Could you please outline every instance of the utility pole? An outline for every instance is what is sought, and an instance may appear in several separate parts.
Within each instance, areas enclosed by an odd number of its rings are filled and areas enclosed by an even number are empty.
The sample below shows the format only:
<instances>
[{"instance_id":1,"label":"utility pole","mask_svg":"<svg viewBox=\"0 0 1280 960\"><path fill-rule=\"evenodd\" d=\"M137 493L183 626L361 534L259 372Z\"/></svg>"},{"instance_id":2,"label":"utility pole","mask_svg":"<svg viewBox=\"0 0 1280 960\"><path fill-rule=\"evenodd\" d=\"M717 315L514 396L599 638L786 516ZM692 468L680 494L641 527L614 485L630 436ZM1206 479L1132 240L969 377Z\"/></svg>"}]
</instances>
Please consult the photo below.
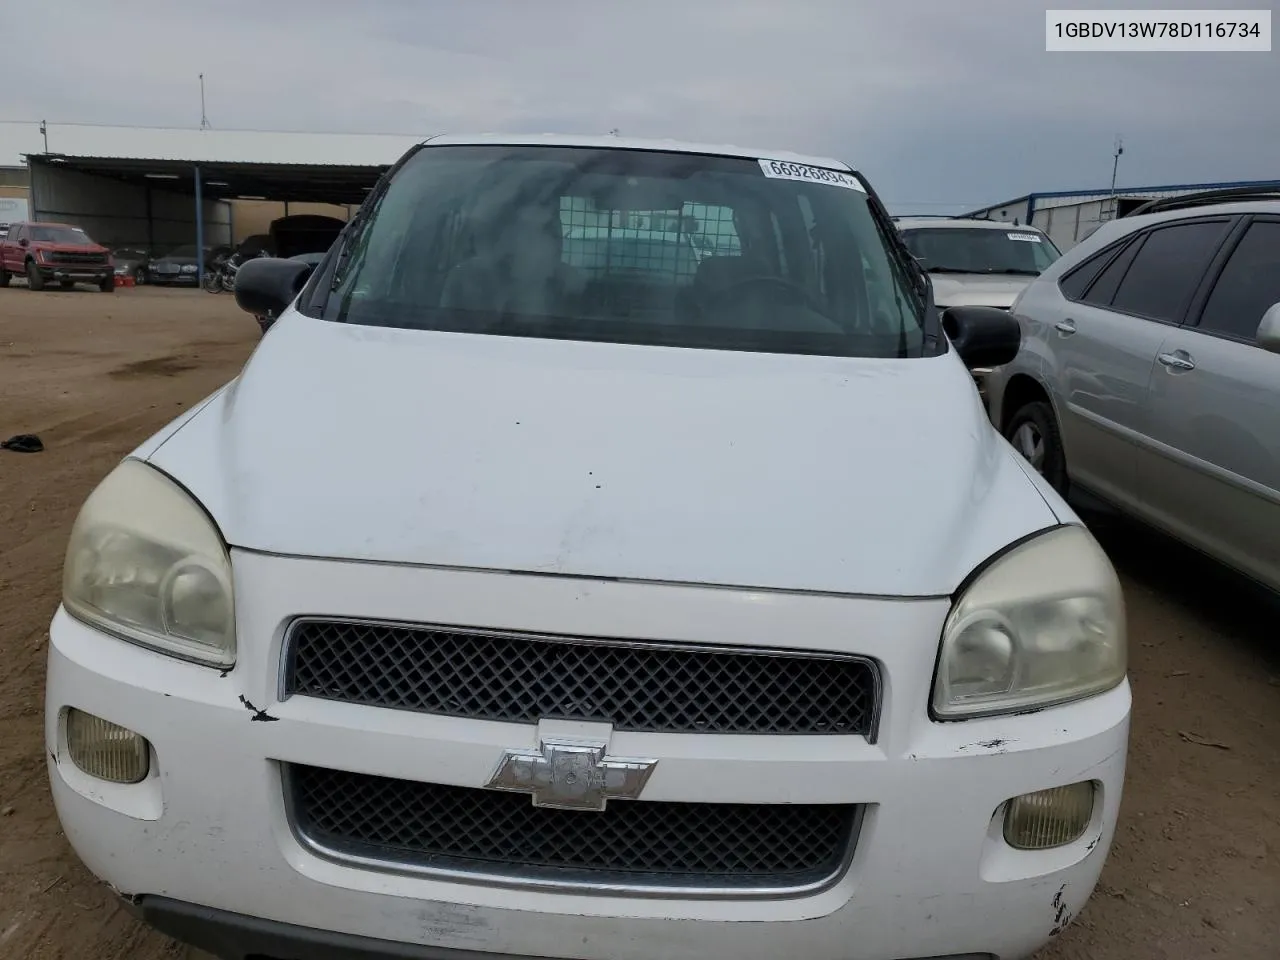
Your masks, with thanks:
<instances>
[{"instance_id":1,"label":"utility pole","mask_svg":"<svg viewBox=\"0 0 1280 960\"><path fill-rule=\"evenodd\" d=\"M206 112L205 97L204 75L200 72L199 77L201 101L201 116L200 129L205 130L211 129L211 125L208 120Z\"/></svg>"},{"instance_id":2,"label":"utility pole","mask_svg":"<svg viewBox=\"0 0 1280 960\"><path fill-rule=\"evenodd\" d=\"M46 120L40 120L40 132L42 135L44 147L44 153L47 154L49 153L48 147L47 130Z\"/></svg>"},{"instance_id":3,"label":"utility pole","mask_svg":"<svg viewBox=\"0 0 1280 960\"><path fill-rule=\"evenodd\" d=\"M1113 220L1116 215L1116 204L1115 200L1116 184L1119 158L1123 153L1123 144L1122 137L1117 136L1114 147L1113 162L1113 172L1111 180L1110 196L1112 209Z\"/></svg>"}]
</instances>

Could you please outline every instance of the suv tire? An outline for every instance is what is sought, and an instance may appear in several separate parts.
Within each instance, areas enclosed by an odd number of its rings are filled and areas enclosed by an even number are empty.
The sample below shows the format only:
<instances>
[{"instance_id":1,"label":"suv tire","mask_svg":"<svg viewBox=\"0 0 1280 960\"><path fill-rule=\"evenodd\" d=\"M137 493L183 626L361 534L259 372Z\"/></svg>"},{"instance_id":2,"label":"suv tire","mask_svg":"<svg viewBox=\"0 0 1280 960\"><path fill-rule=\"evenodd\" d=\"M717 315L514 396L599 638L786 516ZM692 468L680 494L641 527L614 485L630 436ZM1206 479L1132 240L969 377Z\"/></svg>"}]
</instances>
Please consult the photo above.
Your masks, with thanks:
<instances>
[{"instance_id":1,"label":"suv tire","mask_svg":"<svg viewBox=\"0 0 1280 960\"><path fill-rule=\"evenodd\" d=\"M116 288L115 279L114 275L109 275L100 282L98 287L101 292L114 292Z\"/></svg>"},{"instance_id":2,"label":"suv tire","mask_svg":"<svg viewBox=\"0 0 1280 960\"><path fill-rule=\"evenodd\" d=\"M26 271L29 289L36 291L44 290L45 283L44 279L34 261L28 261L26 267Z\"/></svg>"},{"instance_id":3,"label":"suv tire","mask_svg":"<svg viewBox=\"0 0 1280 960\"><path fill-rule=\"evenodd\" d=\"M5 288L9 286L11 275L0 265L0 288Z\"/></svg>"},{"instance_id":4,"label":"suv tire","mask_svg":"<svg viewBox=\"0 0 1280 960\"><path fill-rule=\"evenodd\" d=\"M1007 440L1060 495L1066 496L1068 484L1065 453L1058 424L1049 403L1041 401L1034 401L1025 404L1016 411L1008 422L1004 433Z\"/></svg>"}]
</instances>

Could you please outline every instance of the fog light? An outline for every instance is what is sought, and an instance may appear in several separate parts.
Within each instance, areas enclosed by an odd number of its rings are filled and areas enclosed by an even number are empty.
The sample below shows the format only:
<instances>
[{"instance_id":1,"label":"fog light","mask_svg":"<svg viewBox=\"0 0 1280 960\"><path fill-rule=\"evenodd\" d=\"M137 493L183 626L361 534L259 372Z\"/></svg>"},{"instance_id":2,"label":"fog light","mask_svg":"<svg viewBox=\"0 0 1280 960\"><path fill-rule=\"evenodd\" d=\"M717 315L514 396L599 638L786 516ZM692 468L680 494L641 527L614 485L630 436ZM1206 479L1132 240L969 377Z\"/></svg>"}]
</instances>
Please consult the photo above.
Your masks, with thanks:
<instances>
[{"instance_id":1,"label":"fog light","mask_svg":"<svg viewBox=\"0 0 1280 960\"><path fill-rule=\"evenodd\" d=\"M1085 781L1076 784L1030 793L1011 799L1007 804L1003 834L1007 843L1014 848L1025 850L1044 850L1069 844L1082 837L1092 818L1095 791L1093 781Z\"/></svg>"},{"instance_id":2,"label":"fog light","mask_svg":"<svg viewBox=\"0 0 1280 960\"><path fill-rule=\"evenodd\" d=\"M69 708L66 719L67 742L70 758L79 769L93 777L121 784L133 784L145 779L149 771L150 751L148 742L137 733L91 714Z\"/></svg>"}]
</instances>

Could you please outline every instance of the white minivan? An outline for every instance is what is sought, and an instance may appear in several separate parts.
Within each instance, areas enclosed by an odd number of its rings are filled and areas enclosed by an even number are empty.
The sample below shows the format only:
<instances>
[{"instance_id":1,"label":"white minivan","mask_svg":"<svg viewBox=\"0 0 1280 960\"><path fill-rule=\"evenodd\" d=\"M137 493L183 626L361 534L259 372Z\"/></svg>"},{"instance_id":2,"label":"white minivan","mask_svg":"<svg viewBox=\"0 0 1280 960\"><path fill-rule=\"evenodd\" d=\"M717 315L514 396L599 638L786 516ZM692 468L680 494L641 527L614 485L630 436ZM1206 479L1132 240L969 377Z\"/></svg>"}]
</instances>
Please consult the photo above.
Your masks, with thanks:
<instances>
[{"instance_id":1,"label":"white minivan","mask_svg":"<svg viewBox=\"0 0 1280 960\"><path fill-rule=\"evenodd\" d=\"M668 142L522 136L433 138L387 172L321 264L263 258L240 268L236 300L271 326L237 378L136 449L91 493L70 534L62 603L52 623L45 710L49 773L60 822L80 858L154 927L222 958L354 957L777 960L1027 957L1063 929L1091 895L1113 838L1125 769L1130 709L1123 600L1113 567L1078 517L989 424L967 367L1007 364L1020 345L1017 324L998 308L934 308L930 284L865 179L839 160ZM657 214L697 237L636 236L633 225Z\"/></svg>"}]
</instances>

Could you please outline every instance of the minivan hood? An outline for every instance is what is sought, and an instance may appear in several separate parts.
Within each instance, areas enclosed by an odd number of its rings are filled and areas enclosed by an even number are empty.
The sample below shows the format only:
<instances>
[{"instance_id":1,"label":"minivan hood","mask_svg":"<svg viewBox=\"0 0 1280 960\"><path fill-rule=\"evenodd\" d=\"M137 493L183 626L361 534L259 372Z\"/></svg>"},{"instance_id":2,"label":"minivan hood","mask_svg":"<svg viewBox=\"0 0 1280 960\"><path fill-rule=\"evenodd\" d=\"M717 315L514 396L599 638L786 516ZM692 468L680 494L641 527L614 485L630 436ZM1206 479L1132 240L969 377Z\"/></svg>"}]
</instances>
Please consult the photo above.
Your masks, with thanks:
<instances>
[{"instance_id":1,"label":"minivan hood","mask_svg":"<svg viewBox=\"0 0 1280 960\"><path fill-rule=\"evenodd\" d=\"M973 568L1010 543L1058 520L1011 448L989 425L970 376L953 352L931 359L887 360L768 355L372 328L313 320L288 311L265 336L236 380L144 452L203 503L233 546L288 555L616 578L891 596L949 595Z\"/></svg>"},{"instance_id":2,"label":"minivan hood","mask_svg":"<svg viewBox=\"0 0 1280 960\"><path fill-rule=\"evenodd\" d=\"M1035 277L1018 275L962 274L930 274L936 303L941 306L977 305L1009 308L1017 296Z\"/></svg>"}]
</instances>

